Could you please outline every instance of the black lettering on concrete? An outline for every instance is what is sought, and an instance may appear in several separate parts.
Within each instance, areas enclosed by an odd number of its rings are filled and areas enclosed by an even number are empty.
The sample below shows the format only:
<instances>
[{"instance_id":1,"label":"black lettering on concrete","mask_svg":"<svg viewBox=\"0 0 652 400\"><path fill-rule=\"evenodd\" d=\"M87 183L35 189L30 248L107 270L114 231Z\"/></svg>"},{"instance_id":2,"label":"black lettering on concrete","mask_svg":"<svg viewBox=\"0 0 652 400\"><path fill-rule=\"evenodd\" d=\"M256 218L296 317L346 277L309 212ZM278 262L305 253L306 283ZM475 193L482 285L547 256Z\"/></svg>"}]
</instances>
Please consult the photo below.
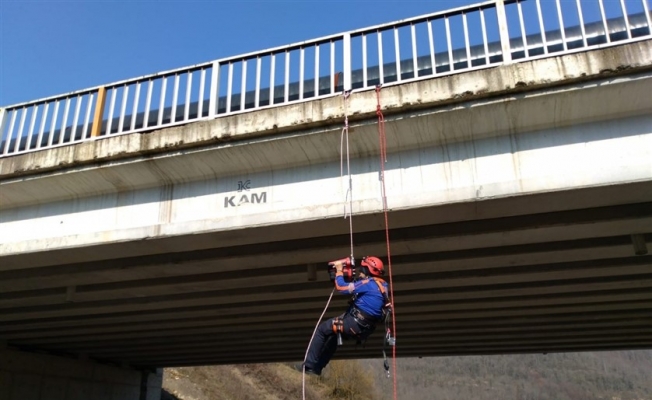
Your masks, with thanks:
<instances>
[{"instance_id":1,"label":"black lettering on concrete","mask_svg":"<svg viewBox=\"0 0 652 400\"><path fill-rule=\"evenodd\" d=\"M262 192L259 198L258 194L252 192L251 203L256 203L260 204L262 203L266 203L266 192Z\"/></svg>"},{"instance_id":2,"label":"black lettering on concrete","mask_svg":"<svg viewBox=\"0 0 652 400\"><path fill-rule=\"evenodd\" d=\"M260 193L252 193L251 195L243 194L238 201L237 204L234 201L236 196L229 196L225 197L224 202L224 208L240 206L246 204L263 204L267 202L267 196L265 191Z\"/></svg>"},{"instance_id":3,"label":"black lettering on concrete","mask_svg":"<svg viewBox=\"0 0 652 400\"><path fill-rule=\"evenodd\" d=\"M238 192L247 191L251 190L250 189L250 180L245 180L247 181L238 181Z\"/></svg>"},{"instance_id":4,"label":"black lettering on concrete","mask_svg":"<svg viewBox=\"0 0 652 400\"><path fill-rule=\"evenodd\" d=\"M242 195L238 203L238 207L239 206L246 203L250 203L248 196L245 194L243 195Z\"/></svg>"},{"instance_id":5,"label":"black lettering on concrete","mask_svg":"<svg viewBox=\"0 0 652 400\"><path fill-rule=\"evenodd\" d=\"M224 207L226 208L230 206L235 207L235 205L233 202L235 196L230 196L232 197L225 197L224 202Z\"/></svg>"}]
</instances>

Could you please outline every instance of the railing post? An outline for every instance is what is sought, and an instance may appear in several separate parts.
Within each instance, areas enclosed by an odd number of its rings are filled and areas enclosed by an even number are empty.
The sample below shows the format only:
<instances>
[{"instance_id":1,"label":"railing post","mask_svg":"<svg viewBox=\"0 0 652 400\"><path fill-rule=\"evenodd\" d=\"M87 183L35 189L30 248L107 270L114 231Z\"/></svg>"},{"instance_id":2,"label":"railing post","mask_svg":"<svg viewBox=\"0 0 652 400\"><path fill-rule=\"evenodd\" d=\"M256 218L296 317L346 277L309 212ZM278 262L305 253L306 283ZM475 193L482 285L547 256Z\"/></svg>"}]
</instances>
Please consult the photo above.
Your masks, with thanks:
<instances>
[{"instance_id":1,"label":"railing post","mask_svg":"<svg viewBox=\"0 0 652 400\"><path fill-rule=\"evenodd\" d=\"M350 33L345 33L343 37L343 89L345 93L351 90L352 84L351 80L352 76L351 63L351 37Z\"/></svg>"},{"instance_id":2,"label":"railing post","mask_svg":"<svg viewBox=\"0 0 652 400\"><path fill-rule=\"evenodd\" d=\"M649 8L647 2L647 0L642 0L644 11L646 18L648 30L648 34L651 35L652 35L652 23L651 21Z\"/></svg>"},{"instance_id":3,"label":"railing post","mask_svg":"<svg viewBox=\"0 0 652 400\"><path fill-rule=\"evenodd\" d=\"M101 132L105 103L106 95L106 87L100 87L98 91L98 96L96 102L92 128L91 133L91 137L98 137Z\"/></svg>"},{"instance_id":4,"label":"railing post","mask_svg":"<svg viewBox=\"0 0 652 400\"><path fill-rule=\"evenodd\" d=\"M217 109L219 97L219 75L220 65L218 61L214 61L212 66L211 81L210 91L209 98L209 108L208 117L210 118L214 117L217 113Z\"/></svg>"},{"instance_id":5,"label":"railing post","mask_svg":"<svg viewBox=\"0 0 652 400\"><path fill-rule=\"evenodd\" d=\"M3 131L4 131L6 111L6 109L2 108L0 108L0 139L1 141Z\"/></svg>"},{"instance_id":6,"label":"railing post","mask_svg":"<svg viewBox=\"0 0 652 400\"><path fill-rule=\"evenodd\" d=\"M506 13L505 8L504 0L496 0L496 7L498 24L501 43L502 53L503 59L503 63L511 63L512 59L511 54L511 50L509 34L508 30Z\"/></svg>"},{"instance_id":7,"label":"railing post","mask_svg":"<svg viewBox=\"0 0 652 400\"><path fill-rule=\"evenodd\" d=\"M6 109L2 108L0 108L0 143L1 145L6 122L6 117L7 113ZM0 149L0 155L4 154L3 148L1 146Z\"/></svg>"}]
</instances>

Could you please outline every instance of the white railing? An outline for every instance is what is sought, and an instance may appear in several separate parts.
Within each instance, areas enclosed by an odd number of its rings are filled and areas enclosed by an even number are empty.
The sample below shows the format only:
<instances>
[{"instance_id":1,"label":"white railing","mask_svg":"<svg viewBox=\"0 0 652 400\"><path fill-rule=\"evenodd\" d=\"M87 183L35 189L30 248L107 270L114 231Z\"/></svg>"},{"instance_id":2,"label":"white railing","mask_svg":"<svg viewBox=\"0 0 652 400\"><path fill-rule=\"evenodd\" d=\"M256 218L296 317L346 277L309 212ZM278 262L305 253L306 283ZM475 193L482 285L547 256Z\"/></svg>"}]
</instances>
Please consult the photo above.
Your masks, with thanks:
<instances>
[{"instance_id":1,"label":"white railing","mask_svg":"<svg viewBox=\"0 0 652 400\"><path fill-rule=\"evenodd\" d=\"M102 86L0 108L0 157L8 156L122 134L141 132L244 112L331 96L350 90L367 90L380 84L389 85L522 61L652 38L648 0L492 0L476 4L293 44L126 80Z\"/></svg>"}]
</instances>

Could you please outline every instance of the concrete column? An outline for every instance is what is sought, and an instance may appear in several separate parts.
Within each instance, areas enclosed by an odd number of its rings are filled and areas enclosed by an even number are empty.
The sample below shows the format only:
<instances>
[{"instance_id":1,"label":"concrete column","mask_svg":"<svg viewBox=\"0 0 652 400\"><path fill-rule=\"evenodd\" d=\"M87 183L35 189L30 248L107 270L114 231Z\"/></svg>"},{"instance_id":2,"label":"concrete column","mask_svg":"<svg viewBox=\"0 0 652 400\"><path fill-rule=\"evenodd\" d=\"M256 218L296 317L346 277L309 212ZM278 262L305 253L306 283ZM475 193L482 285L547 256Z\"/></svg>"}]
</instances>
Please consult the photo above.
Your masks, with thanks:
<instances>
[{"instance_id":1,"label":"concrete column","mask_svg":"<svg viewBox=\"0 0 652 400\"><path fill-rule=\"evenodd\" d=\"M155 372L146 372L100 364L87 360L80 360L0 348L0 400L159 400L161 395L162 375L161 369Z\"/></svg>"}]
</instances>

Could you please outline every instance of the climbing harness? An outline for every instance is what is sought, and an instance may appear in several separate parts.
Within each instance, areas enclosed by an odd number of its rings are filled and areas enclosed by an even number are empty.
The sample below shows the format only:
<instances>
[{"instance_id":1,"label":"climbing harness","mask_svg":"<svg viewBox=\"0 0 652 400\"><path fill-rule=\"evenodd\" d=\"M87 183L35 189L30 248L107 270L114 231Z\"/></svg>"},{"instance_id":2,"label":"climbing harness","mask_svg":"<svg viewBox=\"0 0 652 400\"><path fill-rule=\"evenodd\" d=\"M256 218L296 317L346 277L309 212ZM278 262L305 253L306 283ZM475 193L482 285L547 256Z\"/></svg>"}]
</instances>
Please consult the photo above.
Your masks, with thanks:
<instances>
[{"instance_id":1,"label":"climbing harness","mask_svg":"<svg viewBox=\"0 0 652 400\"><path fill-rule=\"evenodd\" d=\"M333 332L336 334L337 338L337 342L338 346L342 346L342 337L341 335L344 331L344 321L341 317L337 317L333 319L332 328Z\"/></svg>"},{"instance_id":2,"label":"climbing harness","mask_svg":"<svg viewBox=\"0 0 652 400\"><path fill-rule=\"evenodd\" d=\"M393 283L390 244L387 201L385 179L385 164L387 161L387 150L385 130L385 120L382 112L380 99L381 85L377 85L376 89L377 107L376 112L378 119L378 128L380 147L380 170L381 190L385 227L388 267L390 297L392 301L395 301L393 293ZM396 329L395 304L392 304L391 311L391 332L389 329L389 324L386 318L386 334L384 344L390 345L392 349L393 391L393 399L397 400L397 378L396 355ZM385 353L385 349L382 350L385 358L384 363L387 373L388 371L388 366Z\"/></svg>"}]
</instances>

